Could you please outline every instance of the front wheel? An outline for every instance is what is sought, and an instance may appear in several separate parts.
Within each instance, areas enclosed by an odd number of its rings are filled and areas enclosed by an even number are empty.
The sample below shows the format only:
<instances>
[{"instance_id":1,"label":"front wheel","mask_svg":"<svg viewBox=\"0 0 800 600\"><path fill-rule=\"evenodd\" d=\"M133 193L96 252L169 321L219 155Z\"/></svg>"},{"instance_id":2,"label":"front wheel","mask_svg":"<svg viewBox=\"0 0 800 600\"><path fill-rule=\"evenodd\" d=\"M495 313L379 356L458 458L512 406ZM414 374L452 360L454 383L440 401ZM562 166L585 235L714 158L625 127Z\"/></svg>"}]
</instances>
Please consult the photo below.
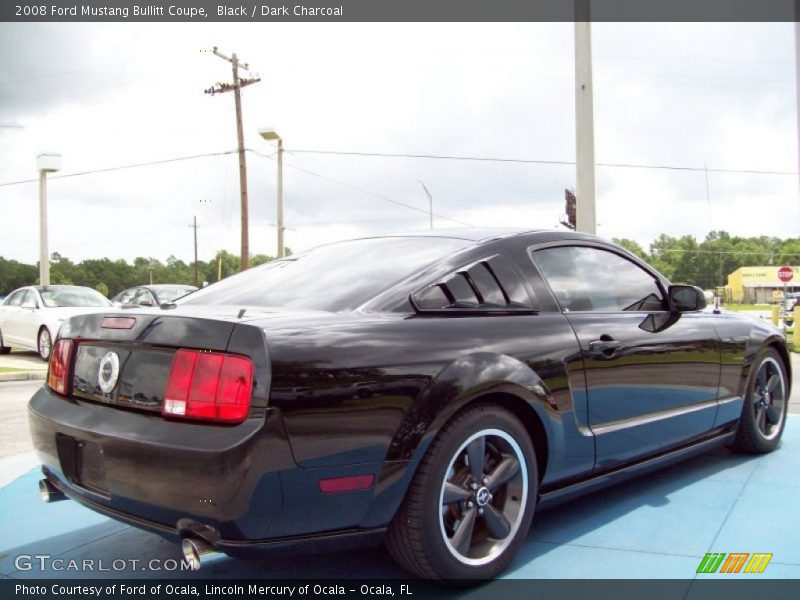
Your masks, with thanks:
<instances>
[{"instance_id":1,"label":"front wheel","mask_svg":"<svg viewBox=\"0 0 800 600\"><path fill-rule=\"evenodd\" d=\"M537 495L538 481L534 449L527 431L516 417L501 407L493 404L479 404L458 415L442 429L424 457L415 475L403 504L390 525L387 542L390 553L406 569L424 578L449 580L455 583L492 578L505 568L518 550L530 527Z\"/></svg>"},{"instance_id":2,"label":"front wheel","mask_svg":"<svg viewBox=\"0 0 800 600\"><path fill-rule=\"evenodd\" d=\"M759 454L770 452L776 448L782 435L786 420L788 397L788 387L786 370L782 357L771 347L761 353L753 363L747 385L742 414L732 449L739 452Z\"/></svg>"},{"instance_id":3,"label":"front wheel","mask_svg":"<svg viewBox=\"0 0 800 600\"><path fill-rule=\"evenodd\" d=\"M38 334L37 345L38 353L41 359L46 362L49 360L52 348L52 339L49 330L45 327L43 327Z\"/></svg>"}]
</instances>

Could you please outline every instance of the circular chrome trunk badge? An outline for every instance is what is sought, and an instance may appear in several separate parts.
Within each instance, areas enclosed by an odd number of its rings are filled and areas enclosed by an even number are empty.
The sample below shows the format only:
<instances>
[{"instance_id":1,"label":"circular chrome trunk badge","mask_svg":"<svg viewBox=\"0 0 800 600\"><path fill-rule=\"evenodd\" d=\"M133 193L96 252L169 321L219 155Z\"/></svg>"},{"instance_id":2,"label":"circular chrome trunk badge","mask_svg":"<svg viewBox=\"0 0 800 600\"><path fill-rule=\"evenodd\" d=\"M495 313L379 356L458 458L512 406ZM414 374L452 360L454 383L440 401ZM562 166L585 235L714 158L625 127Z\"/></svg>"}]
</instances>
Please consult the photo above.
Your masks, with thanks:
<instances>
[{"instance_id":1,"label":"circular chrome trunk badge","mask_svg":"<svg viewBox=\"0 0 800 600\"><path fill-rule=\"evenodd\" d=\"M115 352L110 351L101 359L98 372L98 384L101 390L105 393L110 393L114 388L117 382L119 373L119 357Z\"/></svg>"}]
</instances>

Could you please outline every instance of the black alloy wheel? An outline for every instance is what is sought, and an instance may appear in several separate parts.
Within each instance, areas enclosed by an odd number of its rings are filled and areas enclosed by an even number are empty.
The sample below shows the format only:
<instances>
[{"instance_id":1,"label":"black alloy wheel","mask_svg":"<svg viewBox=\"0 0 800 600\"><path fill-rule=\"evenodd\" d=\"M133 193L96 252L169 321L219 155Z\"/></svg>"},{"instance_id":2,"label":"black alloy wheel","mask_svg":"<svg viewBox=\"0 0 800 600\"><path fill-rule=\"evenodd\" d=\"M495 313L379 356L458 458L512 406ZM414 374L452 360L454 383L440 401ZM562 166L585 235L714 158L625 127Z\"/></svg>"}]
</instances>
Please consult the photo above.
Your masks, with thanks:
<instances>
[{"instance_id":1,"label":"black alloy wheel","mask_svg":"<svg viewBox=\"0 0 800 600\"><path fill-rule=\"evenodd\" d=\"M785 365L781 356L773 348L766 348L753 363L747 385L742 413L735 440L732 447L736 451L756 454L770 452L776 448L782 435L786 420L789 388Z\"/></svg>"},{"instance_id":2,"label":"black alloy wheel","mask_svg":"<svg viewBox=\"0 0 800 600\"><path fill-rule=\"evenodd\" d=\"M526 536L533 514L538 483L535 453L529 434L517 418L502 407L492 404L478 404L459 414L442 429L419 466L403 504L390 526L387 542L391 554L404 567L422 577L447 580L459 584L493 577L507 566Z\"/></svg>"}]
</instances>

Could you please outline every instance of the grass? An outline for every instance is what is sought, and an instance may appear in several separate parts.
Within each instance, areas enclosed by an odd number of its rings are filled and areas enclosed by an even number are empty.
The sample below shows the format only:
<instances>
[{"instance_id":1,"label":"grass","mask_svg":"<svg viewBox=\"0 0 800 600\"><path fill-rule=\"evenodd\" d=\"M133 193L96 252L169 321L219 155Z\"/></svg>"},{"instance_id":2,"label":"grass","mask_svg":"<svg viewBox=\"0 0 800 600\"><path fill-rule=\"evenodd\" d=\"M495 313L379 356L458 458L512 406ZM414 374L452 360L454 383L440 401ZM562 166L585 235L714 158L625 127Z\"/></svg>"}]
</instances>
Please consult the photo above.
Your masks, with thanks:
<instances>
[{"instance_id":1,"label":"grass","mask_svg":"<svg viewBox=\"0 0 800 600\"><path fill-rule=\"evenodd\" d=\"M0 367L0 373L8 373L26 371L29 369L22 368Z\"/></svg>"},{"instance_id":2,"label":"grass","mask_svg":"<svg viewBox=\"0 0 800 600\"><path fill-rule=\"evenodd\" d=\"M722 306L728 310L733 311L753 311L758 310L763 311L767 311L771 310L771 304L727 304Z\"/></svg>"}]
</instances>

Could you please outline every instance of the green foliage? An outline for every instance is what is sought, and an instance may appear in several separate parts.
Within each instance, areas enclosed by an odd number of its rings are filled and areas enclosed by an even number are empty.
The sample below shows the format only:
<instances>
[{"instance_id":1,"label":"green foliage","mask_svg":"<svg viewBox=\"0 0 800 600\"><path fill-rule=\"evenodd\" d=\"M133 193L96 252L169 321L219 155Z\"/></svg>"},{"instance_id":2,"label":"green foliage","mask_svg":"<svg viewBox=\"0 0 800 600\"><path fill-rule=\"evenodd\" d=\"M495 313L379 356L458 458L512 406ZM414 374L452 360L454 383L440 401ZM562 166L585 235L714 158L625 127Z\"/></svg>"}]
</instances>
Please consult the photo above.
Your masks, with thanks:
<instances>
[{"instance_id":1,"label":"green foliage","mask_svg":"<svg viewBox=\"0 0 800 600\"><path fill-rule=\"evenodd\" d=\"M7 260L0 256L0 296L5 296L15 289L35 282L38 277L38 268L34 265L26 265L14 260Z\"/></svg>"},{"instance_id":2,"label":"green foliage","mask_svg":"<svg viewBox=\"0 0 800 600\"><path fill-rule=\"evenodd\" d=\"M631 240L619 239L614 241L643 258L673 282L693 284L708 289L726 285L728 275L742 266L772 265L800 265L800 238L782 239L765 236L746 238L731 235L723 231L711 231L701 243L692 236L673 237L662 233L650 246L647 253L640 246Z\"/></svg>"},{"instance_id":3,"label":"green foliage","mask_svg":"<svg viewBox=\"0 0 800 600\"><path fill-rule=\"evenodd\" d=\"M632 240L625 238L615 238L611 241L623 247L635 255L642 259L647 260L648 256L645 250L636 242Z\"/></svg>"},{"instance_id":4,"label":"green foliage","mask_svg":"<svg viewBox=\"0 0 800 600\"><path fill-rule=\"evenodd\" d=\"M711 231L701 243L692 236L674 237L663 233L650 244L648 252L632 239L614 239L614 241L651 264L673 282L694 284L706 289L726 285L728 274L743 266L766 265L800 265L800 238L781 239L767 236L745 238L731 235L723 231ZM124 260L90 259L75 263L57 253L53 253L51 259L51 283L82 285L108 292L109 297L131 286L150 283L162 283L195 284L194 266L171 255L164 263L152 258L136 257L131 265ZM5 295L19 287L36 283L38 279L38 267L0 258L0 295ZM240 257L221 249L211 261L198 263L198 282L214 282L240 271ZM251 258L252 267L274 260L270 255L256 255ZM287 256L292 254L287 247Z\"/></svg>"},{"instance_id":5,"label":"green foliage","mask_svg":"<svg viewBox=\"0 0 800 600\"><path fill-rule=\"evenodd\" d=\"M131 265L124 260L98 259L88 259L76 264L55 251L51 256L50 280L52 284L80 285L93 288L110 297L127 288L137 285L167 283L195 285L194 263L186 263L174 256L168 257L165 264L154 258L136 257ZM0 257L0 295L6 295L19 287L38 283L38 265L28 265ZM213 259L207 262L198 261L198 275L199 283L205 282L212 283L218 280L218 265L221 269L221 279L240 271L240 258L224 250L220 250ZM256 255L251 258L251 267L271 261L273 257L265 255Z\"/></svg>"}]
</instances>

